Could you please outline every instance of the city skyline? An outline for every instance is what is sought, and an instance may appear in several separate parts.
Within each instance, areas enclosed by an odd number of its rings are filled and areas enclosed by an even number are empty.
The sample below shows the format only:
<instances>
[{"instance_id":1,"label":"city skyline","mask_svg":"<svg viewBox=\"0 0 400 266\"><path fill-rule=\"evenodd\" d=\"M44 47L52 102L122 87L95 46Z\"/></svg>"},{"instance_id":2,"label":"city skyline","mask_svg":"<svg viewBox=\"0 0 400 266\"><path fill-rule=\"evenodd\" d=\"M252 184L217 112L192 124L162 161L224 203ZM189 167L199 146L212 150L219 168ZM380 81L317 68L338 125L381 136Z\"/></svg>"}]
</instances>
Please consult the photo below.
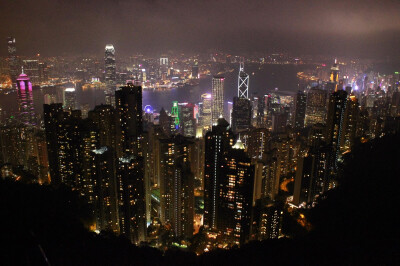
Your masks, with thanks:
<instances>
[{"instance_id":1,"label":"city skyline","mask_svg":"<svg viewBox=\"0 0 400 266\"><path fill-rule=\"evenodd\" d=\"M173 1L117 0L56 1L40 0L30 3L16 0L5 5L0 4L0 23L7 22L0 31L0 68L0 209L5 218L0 220L5 251L0 260L13 265L330 265L397 265L400 260L398 220L395 209L399 205L400 111L400 2L387 0L376 3L371 0L251 1L237 0Z\"/></svg>"}]
</instances>

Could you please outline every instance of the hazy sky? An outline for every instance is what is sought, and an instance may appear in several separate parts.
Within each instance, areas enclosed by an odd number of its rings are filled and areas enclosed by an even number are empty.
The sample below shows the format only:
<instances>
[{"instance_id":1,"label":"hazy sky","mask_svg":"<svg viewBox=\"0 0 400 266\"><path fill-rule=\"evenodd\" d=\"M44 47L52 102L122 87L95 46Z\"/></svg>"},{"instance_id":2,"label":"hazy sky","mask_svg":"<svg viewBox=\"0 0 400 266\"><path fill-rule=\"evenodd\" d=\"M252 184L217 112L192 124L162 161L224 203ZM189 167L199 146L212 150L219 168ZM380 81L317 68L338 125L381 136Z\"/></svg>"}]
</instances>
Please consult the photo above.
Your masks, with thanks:
<instances>
[{"instance_id":1,"label":"hazy sky","mask_svg":"<svg viewBox=\"0 0 400 266\"><path fill-rule=\"evenodd\" d=\"M380 55L400 55L400 0L338 0L334 1L322 0L266 0L262 1L240 0L206 0L202 1L184 0L35 0L28 1L18 0L0 0L0 39L4 45L0 45L0 55L6 55L6 37L12 35L16 37L18 54L27 55L38 53L46 55L80 54L84 53L99 54L103 52L105 44L112 43L119 54L131 54L137 52L162 52L171 49L196 52L211 49L221 49L235 52L270 51L285 51L296 53L369 56Z\"/></svg>"}]
</instances>

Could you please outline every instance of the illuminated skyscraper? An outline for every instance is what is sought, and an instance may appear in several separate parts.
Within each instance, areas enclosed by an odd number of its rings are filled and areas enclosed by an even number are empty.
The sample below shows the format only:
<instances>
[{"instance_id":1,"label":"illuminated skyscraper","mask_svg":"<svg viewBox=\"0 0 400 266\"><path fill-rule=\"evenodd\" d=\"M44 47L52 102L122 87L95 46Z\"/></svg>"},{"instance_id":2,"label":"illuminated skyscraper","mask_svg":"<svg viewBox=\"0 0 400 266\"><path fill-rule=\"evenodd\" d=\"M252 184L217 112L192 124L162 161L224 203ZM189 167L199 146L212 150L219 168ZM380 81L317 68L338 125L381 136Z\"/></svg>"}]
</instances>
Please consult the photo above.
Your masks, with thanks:
<instances>
[{"instance_id":1,"label":"illuminated skyscraper","mask_svg":"<svg viewBox=\"0 0 400 266\"><path fill-rule=\"evenodd\" d=\"M233 99L232 113L231 115L232 129L234 133L238 133L245 130L249 129L251 125L252 115L252 107L250 99L248 98L249 82L249 75L244 72L244 63L241 61L240 66L238 80L238 96Z\"/></svg>"},{"instance_id":2,"label":"illuminated skyscraper","mask_svg":"<svg viewBox=\"0 0 400 266\"><path fill-rule=\"evenodd\" d=\"M199 77L199 68L198 63L196 60L194 64L192 67L192 79L198 79Z\"/></svg>"},{"instance_id":3,"label":"illuminated skyscraper","mask_svg":"<svg viewBox=\"0 0 400 266\"><path fill-rule=\"evenodd\" d=\"M107 87L106 90L106 104L113 105L115 104L114 95L116 87L116 79L117 81L116 72L116 68L115 51L114 46L111 44L107 44L105 48L105 82Z\"/></svg>"},{"instance_id":4,"label":"illuminated skyscraper","mask_svg":"<svg viewBox=\"0 0 400 266\"><path fill-rule=\"evenodd\" d=\"M340 142L343 125L344 116L346 107L347 99L347 92L343 90L338 90L331 94L329 101L328 109L326 135L326 140L328 144L332 146L333 150L335 166L339 157L340 147Z\"/></svg>"},{"instance_id":5,"label":"illuminated skyscraper","mask_svg":"<svg viewBox=\"0 0 400 266\"><path fill-rule=\"evenodd\" d=\"M329 81L327 84L327 89L328 87L329 92L333 92L338 90L339 80L339 69L336 58L335 61L332 67L331 68L330 76Z\"/></svg>"},{"instance_id":6,"label":"illuminated skyscraper","mask_svg":"<svg viewBox=\"0 0 400 266\"><path fill-rule=\"evenodd\" d=\"M231 150L234 140L233 133L229 127L229 123L224 119L222 118L218 120L218 124L213 126L211 131L207 132L205 139L205 162L204 183L205 181L204 190L204 225L214 230L218 229L217 221L224 218L219 216L220 184L226 184L226 166L227 162L226 159L228 154Z\"/></svg>"},{"instance_id":7,"label":"illuminated skyscraper","mask_svg":"<svg viewBox=\"0 0 400 266\"><path fill-rule=\"evenodd\" d=\"M201 103L202 103L200 107L200 123L202 127L206 130L210 129L212 124L212 95L208 93L206 93L201 95Z\"/></svg>"},{"instance_id":8,"label":"illuminated skyscraper","mask_svg":"<svg viewBox=\"0 0 400 266\"><path fill-rule=\"evenodd\" d=\"M159 140L160 192L160 219L163 224L170 223L175 236L182 236L189 238L193 236L194 199L194 176L191 161L192 157L191 155L195 148L194 143L187 138L180 135L176 135L171 138Z\"/></svg>"},{"instance_id":9,"label":"illuminated skyscraper","mask_svg":"<svg viewBox=\"0 0 400 266\"><path fill-rule=\"evenodd\" d=\"M121 233L130 239L133 243L137 244L145 240L146 232L146 217L145 194L145 189L143 167L143 158L130 155L119 158L117 173L117 186L119 205L119 222Z\"/></svg>"},{"instance_id":10,"label":"illuminated skyscraper","mask_svg":"<svg viewBox=\"0 0 400 266\"><path fill-rule=\"evenodd\" d=\"M19 112L19 118L22 123L29 126L33 126L36 125L36 118L34 108L33 101L32 82L31 84L30 79L22 70L22 72L17 79L17 87L18 91L17 92Z\"/></svg>"},{"instance_id":11,"label":"illuminated skyscraper","mask_svg":"<svg viewBox=\"0 0 400 266\"><path fill-rule=\"evenodd\" d=\"M63 106L65 110L75 110L76 108L76 89L74 88L66 88L63 92Z\"/></svg>"},{"instance_id":12,"label":"illuminated skyscraper","mask_svg":"<svg viewBox=\"0 0 400 266\"><path fill-rule=\"evenodd\" d=\"M23 60L24 70L30 78L33 84L36 85L40 82L39 64L38 60Z\"/></svg>"},{"instance_id":13,"label":"illuminated skyscraper","mask_svg":"<svg viewBox=\"0 0 400 266\"><path fill-rule=\"evenodd\" d=\"M307 100L305 118L305 127L310 126L319 123L325 124L326 120L326 113L327 95L327 91L320 89L316 87L313 87L308 91L307 96Z\"/></svg>"},{"instance_id":14,"label":"illuminated skyscraper","mask_svg":"<svg viewBox=\"0 0 400 266\"><path fill-rule=\"evenodd\" d=\"M238 79L238 98L244 98L248 99L249 80L249 76L248 74L244 72L244 63L242 60L240 63Z\"/></svg>"},{"instance_id":15,"label":"illuminated skyscraper","mask_svg":"<svg viewBox=\"0 0 400 266\"><path fill-rule=\"evenodd\" d=\"M18 63L18 59L16 55L16 42L14 37L9 37L7 38L8 52L8 59L7 57L9 68L10 77L13 83L14 82L15 82L19 72Z\"/></svg>"},{"instance_id":16,"label":"illuminated skyscraper","mask_svg":"<svg viewBox=\"0 0 400 266\"><path fill-rule=\"evenodd\" d=\"M235 134L236 134L249 129L251 125L252 112L252 108L250 99L242 97L234 97L233 102L232 112L231 116L232 120L232 129Z\"/></svg>"},{"instance_id":17,"label":"illuminated skyscraper","mask_svg":"<svg viewBox=\"0 0 400 266\"><path fill-rule=\"evenodd\" d=\"M225 78L224 77L214 76L212 79L212 125L217 124L219 118L224 117L224 82Z\"/></svg>"},{"instance_id":18,"label":"illuminated skyscraper","mask_svg":"<svg viewBox=\"0 0 400 266\"><path fill-rule=\"evenodd\" d=\"M196 135L196 120L194 116L194 111L195 105L190 103L185 103L180 105L180 111L181 117L180 122L182 130L182 134L186 137L195 137Z\"/></svg>"},{"instance_id":19,"label":"illuminated skyscraper","mask_svg":"<svg viewBox=\"0 0 400 266\"><path fill-rule=\"evenodd\" d=\"M101 147L101 148L92 150L93 163L92 166L92 180L93 190L95 197L94 202L94 206L97 230L110 230L116 233L120 233L118 214L118 203L115 161L115 156L113 151L106 147Z\"/></svg>"},{"instance_id":20,"label":"illuminated skyscraper","mask_svg":"<svg viewBox=\"0 0 400 266\"><path fill-rule=\"evenodd\" d=\"M307 100L306 94L302 91L298 91L297 95L296 93L295 108L294 122L294 126L296 129L300 129L304 127L304 123L306 110L306 102L307 104L306 98Z\"/></svg>"},{"instance_id":21,"label":"illuminated skyscraper","mask_svg":"<svg viewBox=\"0 0 400 266\"><path fill-rule=\"evenodd\" d=\"M343 119L343 123L340 141L340 152L342 153L351 151L356 135L357 125L358 114L359 112L358 101L354 94L350 94L347 100L346 107Z\"/></svg>"},{"instance_id":22,"label":"illuminated skyscraper","mask_svg":"<svg viewBox=\"0 0 400 266\"><path fill-rule=\"evenodd\" d=\"M121 136L121 145L123 154L132 154L136 156L141 155L141 140L143 131L142 112L142 87L133 85L134 84L130 82L125 86L119 88L115 93L116 104L116 108L119 120Z\"/></svg>"}]
</instances>

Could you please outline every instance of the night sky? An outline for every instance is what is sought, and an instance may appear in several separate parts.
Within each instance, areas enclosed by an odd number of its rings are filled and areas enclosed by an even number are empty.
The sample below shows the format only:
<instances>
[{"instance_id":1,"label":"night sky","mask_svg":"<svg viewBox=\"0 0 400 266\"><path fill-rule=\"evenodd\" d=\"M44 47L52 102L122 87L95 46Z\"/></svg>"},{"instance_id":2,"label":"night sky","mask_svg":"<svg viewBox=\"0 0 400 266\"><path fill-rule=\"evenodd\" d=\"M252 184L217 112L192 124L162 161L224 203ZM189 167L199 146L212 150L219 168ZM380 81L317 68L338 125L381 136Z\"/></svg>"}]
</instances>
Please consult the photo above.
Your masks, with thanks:
<instances>
[{"instance_id":1,"label":"night sky","mask_svg":"<svg viewBox=\"0 0 400 266\"><path fill-rule=\"evenodd\" d=\"M277 51L307 54L345 55L371 57L400 54L400 1L396 0L339 0L335 1L321 0L292 1L288 0L265 1L237 0L206 0L202 1L182 0L38 0L31 1L14 0L0 0L0 39L5 44L0 46L0 56L6 55L6 37L13 34L17 39L18 55L29 55L40 53L44 55L62 55L99 54L103 52L105 44L110 43L114 44L119 55L129 55L137 52L160 53L171 49L187 52L203 52L209 49L220 49L231 52L245 53L254 51L269 52Z\"/></svg>"}]
</instances>

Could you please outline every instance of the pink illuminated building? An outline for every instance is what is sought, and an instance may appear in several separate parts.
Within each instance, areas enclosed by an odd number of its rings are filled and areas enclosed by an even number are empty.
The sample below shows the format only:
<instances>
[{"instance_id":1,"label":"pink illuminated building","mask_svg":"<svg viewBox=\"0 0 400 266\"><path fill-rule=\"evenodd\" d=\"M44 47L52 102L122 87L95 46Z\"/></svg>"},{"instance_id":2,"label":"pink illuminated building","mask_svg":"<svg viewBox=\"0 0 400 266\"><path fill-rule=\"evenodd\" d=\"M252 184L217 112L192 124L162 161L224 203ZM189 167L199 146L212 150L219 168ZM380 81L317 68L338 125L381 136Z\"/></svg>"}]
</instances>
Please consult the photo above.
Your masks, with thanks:
<instances>
[{"instance_id":1,"label":"pink illuminated building","mask_svg":"<svg viewBox=\"0 0 400 266\"><path fill-rule=\"evenodd\" d=\"M36 125L36 119L34 110L33 99L32 84L28 76L24 73L22 68L22 72L17 79L17 87L18 91L17 92L19 112L19 120L24 124L28 126L32 126Z\"/></svg>"}]
</instances>

